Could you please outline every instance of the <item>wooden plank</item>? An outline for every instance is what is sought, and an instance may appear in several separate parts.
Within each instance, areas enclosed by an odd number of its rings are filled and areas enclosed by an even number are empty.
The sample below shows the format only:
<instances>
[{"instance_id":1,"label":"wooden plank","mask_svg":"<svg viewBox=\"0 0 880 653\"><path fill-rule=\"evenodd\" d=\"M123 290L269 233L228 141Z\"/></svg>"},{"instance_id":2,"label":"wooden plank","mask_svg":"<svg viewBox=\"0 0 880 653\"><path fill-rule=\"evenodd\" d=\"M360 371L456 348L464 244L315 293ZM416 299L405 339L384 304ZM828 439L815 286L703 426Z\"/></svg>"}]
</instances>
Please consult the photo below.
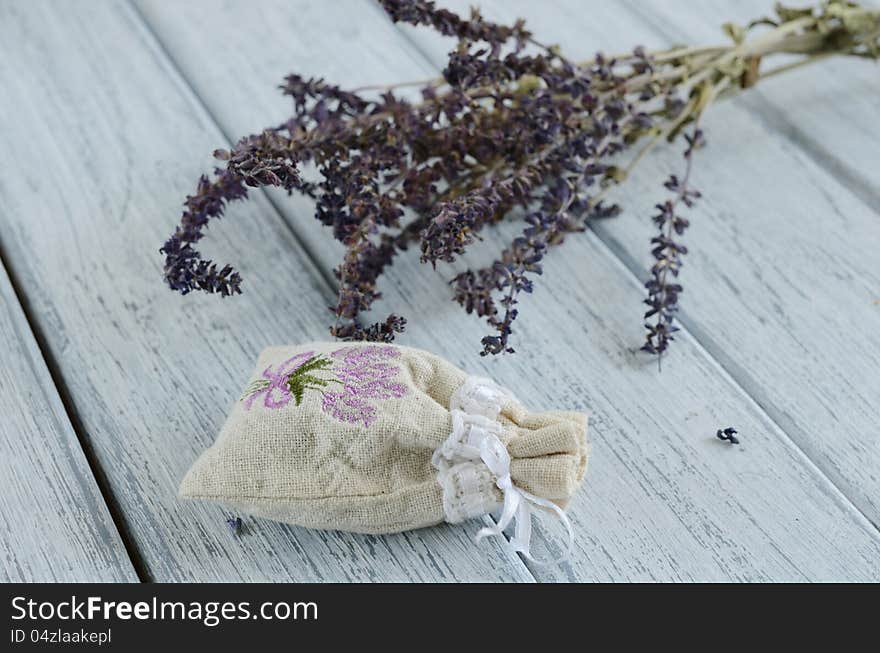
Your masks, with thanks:
<instances>
[{"instance_id":1,"label":"wooden plank","mask_svg":"<svg viewBox=\"0 0 880 653\"><path fill-rule=\"evenodd\" d=\"M854 193L874 207L880 206L880 175L877 171L877 154L880 150L880 133L875 120L880 111L880 68L876 61L832 58L764 82L742 97L742 106L747 107L771 129L784 135L808 153L819 166L827 170ZM743 24L770 11L771 3L764 0L748 0L732 3L721 0L708 0L695 5L682 0L640 2L627 3L634 13L672 39L698 39L708 42L723 42L718 23L728 20ZM880 6L876 1L862 4Z\"/></svg>"},{"instance_id":2,"label":"wooden plank","mask_svg":"<svg viewBox=\"0 0 880 653\"><path fill-rule=\"evenodd\" d=\"M0 474L4 482L0 498L0 529L4 534L0 544L0 582L130 582L138 579L112 518L93 476L29 326L4 269L0 265L0 339L4 344L3 362L0 366Z\"/></svg>"},{"instance_id":3,"label":"wooden plank","mask_svg":"<svg viewBox=\"0 0 880 653\"><path fill-rule=\"evenodd\" d=\"M448 527L383 538L313 531L247 520L247 535L236 539L229 534L222 508L175 498L178 482L198 453L210 444L260 349L269 344L324 337L329 289L264 197L233 208L224 223L213 226L209 248L219 259L240 262L249 290L240 302L202 296L181 298L163 286L158 248L179 217L180 207L222 136L128 4L99 1L76 7L45 1L0 8L0 43L6 44L0 66L6 94L0 110L2 123L17 126L0 133L5 162L15 162L14 173L0 176L0 214L6 251L53 355L150 578L159 581L355 581L532 580L519 559L494 542L477 551L468 529Z\"/></svg>"},{"instance_id":4,"label":"wooden plank","mask_svg":"<svg viewBox=\"0 0 880 653\"><path fill-rule=\"evenodd\" d=\"M640 285L595 236L585 235L549 258L546 274L534 298L525 301L518 330L520 354L488 360L475 356L482 327L452 304L436 299L448 295L448 269L436 275L409 255L398 260L384 281L384 309L401 311L413 320L403 343L430 348L465 368L497 378L537 410L558 407L593 409L593 457L586 487L570 508L579 543L572 560L561 568L537 567L532 571L543 580L718 580L878 578L878 536L849 503L691 338L684 336L672 363L658 379L655 364L632 352L640 337L639 311ZM157 0L138 0L143 15L226 132L235 135L279 121L288 109L274 85L297 64L296 73L320 75L348 86L422 78L436 73L411 45L395 36L378 10L373 19L355 12L353 2L325 3L319 11L309 2L262 2L257 6L203 1L170 6ZM312 219L310 203L293 197L278 204L288 220L329 270L339 253ZM727 449L713 437L716 428L734 422L748 438L741 449ZM217 58L210 43L223 42L228 56ZM510 227L498 231L509 238Z\"/></svg>"}]
</instances>

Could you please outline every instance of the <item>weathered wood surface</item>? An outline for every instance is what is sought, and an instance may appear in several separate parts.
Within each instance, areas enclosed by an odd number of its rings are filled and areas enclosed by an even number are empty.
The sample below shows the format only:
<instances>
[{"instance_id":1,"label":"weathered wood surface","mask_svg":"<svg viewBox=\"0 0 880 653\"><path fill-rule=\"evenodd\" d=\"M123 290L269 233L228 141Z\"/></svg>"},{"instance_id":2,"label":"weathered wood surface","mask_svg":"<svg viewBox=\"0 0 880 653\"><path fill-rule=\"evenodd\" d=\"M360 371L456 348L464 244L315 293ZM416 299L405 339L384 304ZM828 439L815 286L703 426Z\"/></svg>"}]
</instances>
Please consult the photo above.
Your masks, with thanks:
<instances>
[{"instance_id":1,"label":"weathered wood surface","mask_svg":"<svg viewBox=\"0 0 880 653\"><path fill-rule=\"evenodd\" d=\"M518 331L520 354L486 362L474 356L482 329L451 303L438 303L436 297L449 292L444 278L404 256L385 278L383 309L401 311L413 319L404 343L432 349L471 370L490 374L538 409L559 406L593 409L593 459L586 489L570 507L579 542L573 559L562 568L536 567L532 572L541 580L636 579L715 580L880 578L878 534L788 437L699 344L686 334L659 378L654 364L633 353L641 338L639 281L613 256L607 245L591 234L575 240L549 258L545 276L534 298L524 303ZM375 5L366 13L359 3L262 2L257 5L200 1L170 5L159 0L138 0L144 18L227 135L234 137L279 121L290 108L274 87L290 71L322 76L349 87L435 76L437 62L423 58L410 42L397 36ZM332 267L340 252L312 219L310 202L278 197L278 205L285 218L326 271ZM626 12L607 2L591 33L581 26L581 37L587 40L601 30L624 39ZM713 437L716 427L733 423L748 437L741 449L727 449ZM559 24L575 19L559 5L552 12L515 6L530 18L554 16ZM656 198L654 182L633 200L647 208ZM406 38L427 49L413 31ZM498 231L510 238L510 227Z\"/></svg>"},{"instance_id":2,"label":"weathered wood surface","mask_svg":"<svg viewBox=\"0 0 880 653\"><path fill-rule=\"evenodd\" d=\"M0 476L2 483L0 499L0 582L115 582L136 581L137 577L57 392L42 356L3 267L0 264L0 341L3 347L0 380ZM0 192L0 212L4 211L4 198Z\"/></svg>"},{"instance_id":3,"label":"weathered wood surface","mask_svg":"<svg viewBox=\"0 0 880 653\"><path fill-rule=\"evenodd\" d=\"M121 513L121 526L128 534L147 578L158 581L200 581L533 580L525 566L497 542L474 548L469 529L448 527L382 538L306 530L246 519L246 536L235 538L228 533L222 508L176 499L177 484L190 463L212 440L260 349L269 344L324 337L329 289L271 206L260 193L211 230L210 254L238 263L249 280L246 296L231 302L197 295L183 299L163 287L158 249L178 219L181 204L223 136L129 5L119 2L61 3L45 1L0 5L0 78L5 86L0 115L4 173L0 178L0 226L5 254L27 300ZM45 482L46 505L76 499L76 476L66 480L60 464L30 480L36 493ZM91 561L110 579L112 553L104 550ZM59 424L56 450L71 445L69 428ZM73 505L48 521L79 515ZM70 575L90 575L86 562ZM61 415L56 402L42 412ZM97 520L94 530L111 528Z\"/></svg>"}]
</instances>

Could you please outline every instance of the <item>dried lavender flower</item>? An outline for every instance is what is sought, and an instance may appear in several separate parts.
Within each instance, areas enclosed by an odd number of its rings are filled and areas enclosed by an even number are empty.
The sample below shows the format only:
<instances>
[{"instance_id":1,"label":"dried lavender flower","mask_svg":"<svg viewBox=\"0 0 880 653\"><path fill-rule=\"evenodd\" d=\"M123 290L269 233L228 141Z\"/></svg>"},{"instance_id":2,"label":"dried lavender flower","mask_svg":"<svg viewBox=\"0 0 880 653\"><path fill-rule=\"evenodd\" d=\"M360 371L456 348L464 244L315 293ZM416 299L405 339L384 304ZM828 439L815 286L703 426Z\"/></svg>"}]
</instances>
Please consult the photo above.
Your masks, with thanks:
<instances>
[{"instance_id":1,"label":"dried lavender flower","mask_svg":"<svg viewBox=\"0 0 880 653\"><path fill-rule=\"evenodd\" d=\"M690 186L694 150L705 144L702 131L695 126L692 133L684 136L688 144L684 154L686 165L683 177L671 175L664 185L666 189L674 193L674 197L656 205L657 212L653 219L659 233L651 239L653 257L655 261L651 269L651 277L645 284L649 297L644 301L650 308L644 315L647 334L642 350L657 355L659 367L663 354L674 339L673 334L679 330L675 323L675 317L678 311L678 298L683 289L677 281L682 265L682 258L688 249L677 240L689 226L689 221L677 213L681 205L691 209L701 193Z\"/></svg>"},{"instance_id":2,"label":"dried lavender flower","mask_svg":"<svg viewBox=\"0 0 880 653\"><path fill-rule=\"evenodd\" d=\"M401 333L405 330L406 319L392 314L383 321L375 323L367 327L360 327L351 323L333 328L331 332L334 337L344 340L379 342L391 343L394 339L395 334Z\"/></svg>"},{"instance_id":3,"label":"dried lavender flower","mask_svg":"<svg viewBox=\"0 0 880 653\"><path fill-rule=\"evenodd\" d=\"M231 267L202 259L196 248L211 218L221 218L230 202L247 198L248 187L280 187L315 199L316 217L346 249L335 273L339 283L332 334L339 338L390 341L405 328L405 320L395 315L366 327L360 319L380 296L378 279L397 255L418 244L422 262L437 267L466 255L488 225L521 219L523 228L489 266L465 271L452 279L453 297L466 311L484 318L491 330L482 340L482 355L514 351L510 342L521 296L533 292L545 255L568 236L584 230L592 219L616 216L620 207L604 200L654 145L687 134L686 172L665 184L674 197L658 205L651 248L654 262L647 285L646 341L643 350L662 357L673 338L681 286L678 276L685 248L678 240L688 223L679 213L699 196L689 185L693 151L703 140L696 122L709 105L769 77L832 54L876 58L880 55L880 11L842 0L824 0L816 8L792 9L777 4L775 17L757 19L745 27L724 25L732 42L727 46L674 48L650 53L640 47L620 56L596 55L592 61L576 62L536 40L521 20L507 26L487 21L474 9L466 19L427 0L380 0L392 21L424 26L455 40L441 78L422 83L419 103L395 95L395 87L344 90L323 80L289 75L280 87L293 103L293 115L281 124L240 140L232 149L214 152L226 166L199 180L195 193L187 198L180 224L163 246L166 283L181 293L199 290L224 296L240 293L241 279ZM764 62L779 52L800 57L797 61L763 71ZM318 178L306 179L301 171L308 162L317 170Z\"/></svg>"}]
</instances>

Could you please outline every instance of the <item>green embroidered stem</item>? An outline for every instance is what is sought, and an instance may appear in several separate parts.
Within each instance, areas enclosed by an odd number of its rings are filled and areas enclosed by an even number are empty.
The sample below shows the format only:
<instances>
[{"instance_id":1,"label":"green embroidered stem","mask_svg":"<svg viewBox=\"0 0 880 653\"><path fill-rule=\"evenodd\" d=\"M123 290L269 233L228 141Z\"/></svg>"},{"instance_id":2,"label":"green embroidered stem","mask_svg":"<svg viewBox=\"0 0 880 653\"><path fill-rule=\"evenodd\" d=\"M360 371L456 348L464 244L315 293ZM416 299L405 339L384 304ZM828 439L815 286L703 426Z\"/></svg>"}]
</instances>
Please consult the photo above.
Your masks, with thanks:
<instances>
[{"instance_id":1,"label":"green embroidered stem","mask_svg":"<svg viewBox=\"0 0 880 653\"><path fill-rule=\"evenodd\" d=\"M330 382L340 382L334 379L323 379L310 373L320 371L332 366L333 361L322 356L318 355L309 359L293 372L289 376L286 383L291 394L294 398L297 406L301 404L305 390L308 389L320 389L327 386Z\"/></svg>"}]
</instances>

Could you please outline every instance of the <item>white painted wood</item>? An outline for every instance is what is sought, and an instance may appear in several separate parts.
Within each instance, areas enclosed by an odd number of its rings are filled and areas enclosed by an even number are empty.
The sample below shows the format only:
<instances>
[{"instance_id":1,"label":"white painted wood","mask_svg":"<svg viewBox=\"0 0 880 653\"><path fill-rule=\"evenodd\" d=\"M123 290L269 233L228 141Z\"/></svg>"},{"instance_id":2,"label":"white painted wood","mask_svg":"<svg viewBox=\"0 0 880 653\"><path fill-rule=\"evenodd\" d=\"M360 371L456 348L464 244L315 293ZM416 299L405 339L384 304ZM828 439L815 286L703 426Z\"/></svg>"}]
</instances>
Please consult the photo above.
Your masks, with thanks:
<instances>
[{"instance_id":1,"label":"white painted wood","mask_svg":"<svg viewBox=\"0 0 880 653\"><path fill-rule=\"evenodd\" d=\"M137 576L96 483L5 270L0 265L0 341L4 342L0 369L0 532L0 582L137 582Z\"/></svg>"},{"instance_id":2,"label":"white painted wood","mask_svg":"<svg viewBox=\"0 0 880 653\"><path fill-rule=\"evenodd\" d=\"M158 581L421 581L532 580L519 558L492 542L477 550L464 527L437 528L385 538L313 531L246 519L246 536L230 536L221 507L176 499L177 483L198 453L210 444L260 349L266 345L324 337L329 291L272 207L259 193L249 204L234 207L222 223L212 225L208 253L241 265L248 293L240 299L174 295L163 285L158 249L178 219L182 202L223 137L127 3L112 2L70 4L45 2L3 4L0 8L0 79L4 80L4 100L0 105L0 147L4 153L0 181L0 216L5 250L66 386L150 579Z\"/></svg>"},{"instance_id":3,"label":"white painted wood","mask_svg":"<svg viewBox=\"0 0 880 653\"><path fill-rule=\"evenodd\" d=\"M519 354L490 360L475 356L482 327L452 304L436 299L447 294L448 269L437 275L408 255L395 264L385 280L383 309L401 311L412 319L403 343L435 350L463 367L498 379L536 409L559 407L593 409L593 458L585 487L570 509L579 543L571 562L561 568L537 567L532 570L542 580L776 580L880 578L878 534L712 359L686 334L661 377L653 363L632 352L640 340L640 286L594 235L584 235L551 256L535 296L523 302L523 315L517 329ZM281 120L288 108L273 87L289 71L320 75L349 86L430 76L434 71L412 46L396 38L378 10L372 19L350 2L324 3L319 11L310 2L262 2L257 5L200 1L171 6L158 0L139 0L138 8L226 133L235 136ZM288 220L329 270L339 254L327 233L315 226L309 201L286 197L279 204ZM744 435L743 448L728 448L713 437L716 428L734 423ZM210 45L218 41L226 46L222 58Z\"/></svg>"}]
</instances>

